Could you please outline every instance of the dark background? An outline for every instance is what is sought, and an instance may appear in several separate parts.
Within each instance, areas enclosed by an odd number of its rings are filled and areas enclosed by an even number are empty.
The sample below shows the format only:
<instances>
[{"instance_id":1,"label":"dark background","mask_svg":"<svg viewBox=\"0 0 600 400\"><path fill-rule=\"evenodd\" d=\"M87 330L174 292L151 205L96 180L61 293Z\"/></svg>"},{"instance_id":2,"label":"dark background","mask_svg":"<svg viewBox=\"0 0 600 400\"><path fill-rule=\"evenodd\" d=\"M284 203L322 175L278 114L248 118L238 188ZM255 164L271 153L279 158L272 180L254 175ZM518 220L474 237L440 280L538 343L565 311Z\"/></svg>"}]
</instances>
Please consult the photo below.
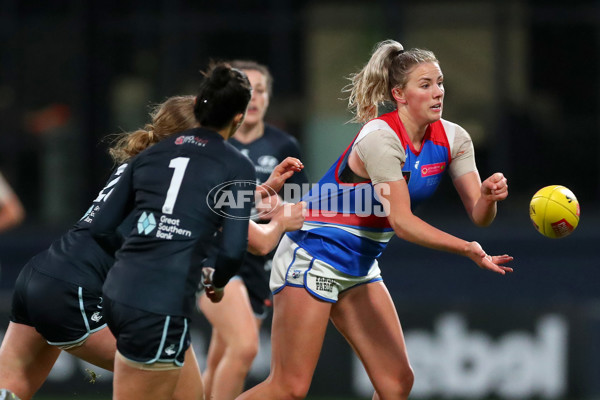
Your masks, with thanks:
<instances>
[{"instance_id":1,"label":"dark background","mask_svg":"<svg viewBox=\"0 0 600 400\"><path fill-rule=\"evenodd\" d=\"M425 4L390 0L352 2L295 0L247 1L67 1L40 2L0 0L0 169L26 206L27 218L21 226L0 235L0 257L2 268L0 305L7 311L13 281L24 262L44 248L83 214L107 178L111 165L104 136L134 129L146 123L148 106L176 94L192 94L210 59L250 58L268 65L276 81L267 119L297 137L302 146L308 175L315 182L357 131L358 126L342 124L351 117L340 100L344 77L366 62L374 43L391 37L410 47L428 47L437 54L446 77L445 118L463 125L472 134L482 179L500 170L509 178L510 197L500 205L497 219L489 229L474 228L470 223L448 178L434 199L417 212L428 222L465 239L478 240L490 254L511 253L516 273L503 278L477 269L466 259L421 248L394 238L379 262L406 329L423 325L446 310L458 310L478 323L478 328L492 333L501 326L531 330L532 320L548 310L564 315L569 322L568 396L573 400L599 396L600 350L597 343L600 332L600 257L598 253L600 213L600 1L569 0L487 1L430 1ZM539 188L552 184L567 185L578 197L582 210L580 226L570 237L550 241L535 232L528 218L528 201ZM329 383L342 371L331 359L347 364L350 352L333 331L334 340L326 348L314 383L317 393L336 393ZM467 72L479 60L489 67L485 72ZM344 130L324 135L329 128Z\"/></svg>"}]
</instances>

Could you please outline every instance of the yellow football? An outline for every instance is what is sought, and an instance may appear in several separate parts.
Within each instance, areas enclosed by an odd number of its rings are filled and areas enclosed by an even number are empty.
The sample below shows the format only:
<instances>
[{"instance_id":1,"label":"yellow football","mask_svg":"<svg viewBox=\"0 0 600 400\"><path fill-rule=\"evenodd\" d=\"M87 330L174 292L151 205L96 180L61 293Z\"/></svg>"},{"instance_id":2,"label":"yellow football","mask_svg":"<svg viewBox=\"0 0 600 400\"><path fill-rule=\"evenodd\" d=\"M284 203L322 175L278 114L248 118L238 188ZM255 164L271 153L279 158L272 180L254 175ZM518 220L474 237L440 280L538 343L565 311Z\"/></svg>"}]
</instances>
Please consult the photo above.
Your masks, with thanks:
<instances>
[{"instance_id":1,"label":"yellow football","mask_svg":"<svg viewBox=\"0 0 600 400\"><path fill-rule=\"evenodd\" d=\"M561 185L551 185L543 188L536 192L531 200L529 210L530 218L536 230L546 237L553 238L562 238L572 233L578 225L580 216L580 206L578 200L571 190Z\"/></svg>"}]
</instances>

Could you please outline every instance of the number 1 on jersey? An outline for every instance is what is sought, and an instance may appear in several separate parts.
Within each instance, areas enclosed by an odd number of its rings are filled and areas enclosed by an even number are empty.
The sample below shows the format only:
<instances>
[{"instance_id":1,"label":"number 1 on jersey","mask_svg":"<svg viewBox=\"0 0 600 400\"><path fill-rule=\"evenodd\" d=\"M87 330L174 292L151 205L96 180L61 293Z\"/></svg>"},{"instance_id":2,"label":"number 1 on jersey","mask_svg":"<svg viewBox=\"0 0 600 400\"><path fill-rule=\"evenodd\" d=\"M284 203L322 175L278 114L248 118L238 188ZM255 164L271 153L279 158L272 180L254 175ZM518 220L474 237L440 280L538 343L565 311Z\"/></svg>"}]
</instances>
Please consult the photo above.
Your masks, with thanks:
<instances>
[{"instance_id":1,"label":"number 1 on jersey","mask_svg":"<svg viewBox=\"0 0 600 400\"><path fill-rule=\"evenodd\" d=\"M162 212L166 214L172 214L173 210L186 169L189 162L189 157L179 157L171 160L168 168L173 168L174 170L173 176L169 187L165 201L162 208Z\"/></svg>"}]
</instances>

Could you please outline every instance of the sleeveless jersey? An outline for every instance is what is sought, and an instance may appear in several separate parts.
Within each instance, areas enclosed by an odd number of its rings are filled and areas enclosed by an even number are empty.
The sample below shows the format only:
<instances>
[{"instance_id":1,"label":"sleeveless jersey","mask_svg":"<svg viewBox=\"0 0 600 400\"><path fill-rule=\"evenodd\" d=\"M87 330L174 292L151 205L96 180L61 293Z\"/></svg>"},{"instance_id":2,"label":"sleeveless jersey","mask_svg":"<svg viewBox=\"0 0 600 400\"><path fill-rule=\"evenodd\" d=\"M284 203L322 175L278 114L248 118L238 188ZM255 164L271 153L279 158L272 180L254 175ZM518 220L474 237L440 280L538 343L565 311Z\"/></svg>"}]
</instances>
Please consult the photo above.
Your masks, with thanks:
<instances>
[{"instance_id":1,"label":"sleeveless jersey","mask_svg":"<svg viewBox=\"0 0 600 400\"><path fill-rule=\"evenodd\" d=\"M451 155L449 141L442 121L436 121L428 127L420 151L415 150L396 111L383 115L365 124L359 133L341 156L303 199L307 204L308 215L301 230L287 234L291 239L315 257L328 263L340 271L353 276L365 276L375 259L379 257L394 233L385 214L383 207L377 198L371 180L357 183L343 183L339 176L347 166L349 154L355 142L371 132L382 129L394 132L401 141L406 157L402 171L407 183L413 207L433 194L438 186L451 160Z\"/></svg>"}]
</instances>

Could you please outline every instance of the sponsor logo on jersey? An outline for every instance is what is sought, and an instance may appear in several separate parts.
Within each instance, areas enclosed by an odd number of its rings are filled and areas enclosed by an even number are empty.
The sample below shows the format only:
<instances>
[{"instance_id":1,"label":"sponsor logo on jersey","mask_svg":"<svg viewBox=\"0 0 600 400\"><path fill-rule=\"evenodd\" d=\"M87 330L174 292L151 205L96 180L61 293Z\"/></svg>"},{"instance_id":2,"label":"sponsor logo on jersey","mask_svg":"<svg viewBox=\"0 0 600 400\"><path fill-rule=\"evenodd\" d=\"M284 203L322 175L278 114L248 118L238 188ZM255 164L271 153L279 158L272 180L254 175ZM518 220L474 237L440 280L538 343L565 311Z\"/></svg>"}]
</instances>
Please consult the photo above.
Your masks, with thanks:
<instances>
[{"instance_id":1,"label":"sponsor logo on jersey","mask_svg":"<svg viewBox=\"0 0 600 400\"><path fill-rule=\"evenodd\" d=\"M208 142L208 140L191 135L184 135L177 137L175 140L175 144L177 145L192 144L201 147L205 147Z\"/></svg>"},{"instance_id":2,"label":"sponsor logo on jersey","mask_svg":"<svg viewBox=\"0 0 600 400\"><path fill-rule=\"evenodd\" d=\"M147 213L144 211L138 220L137 224L138 234L149 235L156 227L156 221L153 213Z\"/></svg>"},{"instance_id":3,"label":"sponsor logo on jersey","mask_svg":"<svg viewBox=\"0 0 600 400\"><path fill-rule=\"evenodd\" d=\"M445 169L446 165L446 162L442 162L440 163L430 164L422 166L421 169L421 176L424 177L435 175L442 173Z\"/></svg>"},{"instance_id":4,"label":"sponsor logo on jersey","mask_svg":"<svg viewBox=\"0 0 600 400\"><path fill-rule=\"evenodd\" d=\"M173 218L162 215L160 218L156 235L157 238L172 240L175 235L190 237L192 236L192 232L190 230L186 229L180 227L181 223L181 220L177 218Z\"/></svg>"},{"instance_id":5,"label":"sponsor logo on jersey","mask_svg":"<svg viewBox=\"0 0 600 400\"><path fill-rule=\"evenodd\" d=\"M270 155L265 155L258 158L258 165L259 165L266 168L274 169L278 162L277 158L274 157Z\"/></svg>"}]
</instances>

